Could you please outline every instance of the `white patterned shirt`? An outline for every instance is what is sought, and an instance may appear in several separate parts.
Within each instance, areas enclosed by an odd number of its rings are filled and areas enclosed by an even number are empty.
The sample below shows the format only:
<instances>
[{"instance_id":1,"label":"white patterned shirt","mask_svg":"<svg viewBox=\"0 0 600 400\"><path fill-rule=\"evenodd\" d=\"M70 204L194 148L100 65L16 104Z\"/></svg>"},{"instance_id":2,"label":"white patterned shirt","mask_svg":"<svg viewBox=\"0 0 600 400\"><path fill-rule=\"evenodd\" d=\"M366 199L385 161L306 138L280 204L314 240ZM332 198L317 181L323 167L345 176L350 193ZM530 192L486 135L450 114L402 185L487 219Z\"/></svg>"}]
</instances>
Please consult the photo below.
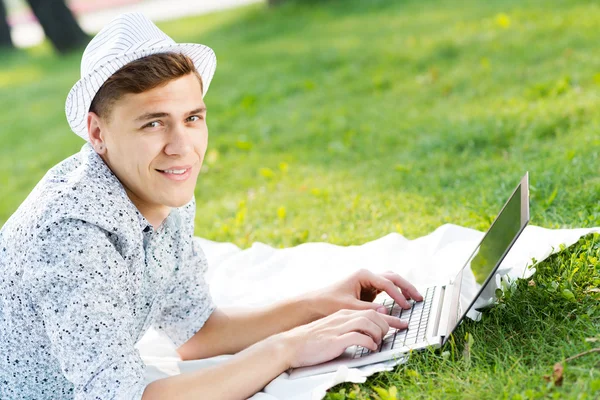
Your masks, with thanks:
<instances>
[{"instance_id":1,"label":"white patterned shirt","mask_svg":"<svg viewBox=\"0 0 600 400\"><path fill-rule=\"evenodd\" d=\"M194 236L195 200L180 208L174 208L158 229L154 230L129 199L121 183L91 146L87 142L79 152L50 169L0 231L0 399L140 399L145 388L144 377L145 365L134 345L151 326L167 335L178 348L200 329L215 308L204 276L207 266L206 259Z\"/></svg>"}]
</instances>

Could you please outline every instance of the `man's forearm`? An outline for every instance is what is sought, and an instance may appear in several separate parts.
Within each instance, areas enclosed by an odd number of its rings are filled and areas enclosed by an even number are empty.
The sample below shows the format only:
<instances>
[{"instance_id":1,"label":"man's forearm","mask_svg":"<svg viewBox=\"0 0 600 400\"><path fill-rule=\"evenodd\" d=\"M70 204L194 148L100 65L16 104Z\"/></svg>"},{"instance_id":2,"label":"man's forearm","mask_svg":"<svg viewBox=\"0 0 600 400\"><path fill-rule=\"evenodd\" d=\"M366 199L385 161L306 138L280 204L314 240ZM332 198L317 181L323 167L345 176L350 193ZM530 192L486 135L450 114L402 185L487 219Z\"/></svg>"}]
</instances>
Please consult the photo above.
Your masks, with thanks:
<instances>
[{"instance_id":1,"label":"man's forearm","mask_svg":"<svg viewBox=\"0 0 600 400\"><path fill-rule=\"evenodd\" d=\"M209 319L203 328L177 350L183 360L198 359L224 354L234 354L270 336L313 321L323 316L318 313L312 299L308 296L304 295L259 308L239 308L217 309Z\"/></svg>"},{"instance_id":2,"label":"man's forearm","mask_svg":"<svg viewBox=\"0 0 600 400\"><path fill-rule=\"evenodd\" d=\"M321 316L316 313L311 300L306 296L301 296L282 301L262 308L244 310L239 308L233 308L225 311L231 316L231 320L235 321L235 325L243 329L241 332L231 332L235 335L239 335L242 331L245 340L236 342L239 347L238 351L274 334L289 330L297 326L306 324L315 320Z\"/></svg>"},{"instance_id":3,"label":"man's forearm","mask_svg":"<svg viewBox=\"0 0 600 400\"><path fill-rule=\"evenodd\" d=\"M179 400L194 399L230 399L234 400L247 398L260 390L281 373L289 368L290 362L285 345L276 337L271 337L256 344L246 349L227 362L217 366L186 373L158 380L151 383L145 389L142 400L165 399L175 399Z\"/></svg>"}]
</instances>

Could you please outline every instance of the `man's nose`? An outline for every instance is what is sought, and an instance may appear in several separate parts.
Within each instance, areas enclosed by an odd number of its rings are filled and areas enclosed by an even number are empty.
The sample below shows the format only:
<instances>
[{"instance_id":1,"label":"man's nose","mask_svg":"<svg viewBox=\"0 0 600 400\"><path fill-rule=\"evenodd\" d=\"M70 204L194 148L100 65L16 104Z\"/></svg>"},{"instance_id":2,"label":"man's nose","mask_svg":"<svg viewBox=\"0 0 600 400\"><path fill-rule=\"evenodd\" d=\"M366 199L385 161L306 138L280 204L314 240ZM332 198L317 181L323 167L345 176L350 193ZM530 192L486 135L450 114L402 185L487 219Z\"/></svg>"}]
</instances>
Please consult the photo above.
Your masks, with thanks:
<instances>
[{"instance_id":1,"label":"man's nose","mask_svg":"<svg viewBox=\"0 0 600 400\"><path fill-rule=\"evenodd\" d=\"M168 142L165 148L165 153L168 155L183 155L187 154L193 150L193 144L190 130L186 128L183 124L177 124L171 129Z\"/></svg>"}]
</instances>

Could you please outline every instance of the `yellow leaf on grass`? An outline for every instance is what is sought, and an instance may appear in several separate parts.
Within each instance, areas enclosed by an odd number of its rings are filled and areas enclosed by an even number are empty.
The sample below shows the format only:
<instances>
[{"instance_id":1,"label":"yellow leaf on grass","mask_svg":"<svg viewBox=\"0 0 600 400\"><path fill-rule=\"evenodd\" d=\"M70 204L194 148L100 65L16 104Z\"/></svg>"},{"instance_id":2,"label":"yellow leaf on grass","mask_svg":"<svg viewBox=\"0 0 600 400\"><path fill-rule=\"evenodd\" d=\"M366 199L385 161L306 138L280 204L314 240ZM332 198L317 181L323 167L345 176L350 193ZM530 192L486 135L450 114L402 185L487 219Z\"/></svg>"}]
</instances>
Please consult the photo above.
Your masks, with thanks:
<instances>
[{"instance_id":1,"label":"yellow leaf on grass","mask_svg":"<svg viewBox=\"0 0 600 400\"><path fill-rule=\"evenodd\" d=\"M40 68L32 66L28 66L30 67L25 67L9 70L0 71L0 88L31 84L31 83L42 80L44 76L44 71Z\"/></svg>"},{"instance_id":2,"label":"yellow leaf on grass","mask_svg":"<svg viewBox=\"0 0 600 400\"><path fill-rule=\"evenodd\" d=\"M269 168L260 168L259 171L260 175L266 178L273 178L275 175L274 171Z\"/></svg>"},{"instance_id":3,"label":"yellow leaf on grass","mask_svg":"<svg viewBox=\"0 0 600 400\"><path fill-rule=\"evenodd\" d=\"M238 149L247 151L252 149L252 143L244 140L237 140L235 144L235 145Z\"/></svg>"},{"instance_id":4,"label":"yellow leaf on grass","mask_svg":"<svg viewBox=\"0 0 600 400\"><path fill-rule=\"evenodd\" d=\"M381 400L397 400L397 388L394 386L389 387L387 390L383 388L375 386L373 389Z\"/></svg>"},{"instance_id":5,"label":"yellow leaf on grass","mask_svg":"<svg viewBox=\"0 0 600 400\"><path fill-rule=\"evenodd\" d=\"M486 70L490 69L491 65L491 64L490 60L486 57L482 57L480 61L481 67Z\"/></svg>"},{"instance_id":6,"label":"yellow leaf on grass","mask_svg":"<svg viewBox=\"0 0 600 400\"><path fill-rule=\"evenodd\" d=\"M504 13L501 13L496 15L495 20L496 24L502 28L506 29L506 28L510 27L511 23L511 19L508 15Z\"/></svg>"},{"instance_id":7,"label":"yellow leaf on grass","mask_svg":"<svg viewBox=\"0 0 600 400\"><path fill-rule=\"evenodd\" d=\"M411 167L406 165L400 164L396 164L394 167L395 170L398 171L405 172L409 172L411 169Z\"/></svg>"},{"instance_id":8,"label":"yellow leaf on grass","mask_svg":"<svg viewBox=\"0 0 600 400\"><path fill-rule=\"evenodd\" d=\"M237 226L242 225L244 222L246 218L246 208L242 208L236 212L235 222Z\"/></svg>"},{"instance_id":9,"label":"yellow leaf on grass","mask_svg":"<svg viewBox=\"0 0 600 400\"><path fill-rule=\"evenodd\" d=\"M397 233L403 234L403 228L402 224L398 223L396 223L395 228L396 228L396 232L399 232Z\"/></svg>"},{"instance_id":10,"label":"yellow leaf on grass","mask_svg":"<svg viewBox=\"0 0 600 400\"><path fill-rule=\"evenodd\" d=\"M285 219L286 215L286 208L283 206L282 206L277 209L277 215L280 220L281 220Z\"/></svg>"}]
</instances>

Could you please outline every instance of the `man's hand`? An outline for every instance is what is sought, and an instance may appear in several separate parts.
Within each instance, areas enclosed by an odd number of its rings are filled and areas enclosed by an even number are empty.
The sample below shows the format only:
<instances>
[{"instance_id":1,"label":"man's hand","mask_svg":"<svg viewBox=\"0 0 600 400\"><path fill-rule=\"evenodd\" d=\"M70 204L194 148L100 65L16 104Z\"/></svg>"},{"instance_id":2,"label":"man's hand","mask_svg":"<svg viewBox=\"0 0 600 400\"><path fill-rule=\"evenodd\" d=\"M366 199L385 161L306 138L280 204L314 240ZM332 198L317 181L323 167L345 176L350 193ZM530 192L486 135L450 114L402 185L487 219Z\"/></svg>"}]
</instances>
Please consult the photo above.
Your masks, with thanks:
<instances>
[{"instance_id":1,"label":"man's hand","mask_svg":"<svg viewBox=\"0 0 600 400\"><path fill-rule=\"evenodd\" d=\"M390 328L385 317L393 318L371 310L340 310L331 315L271 337L273 340L281 342L287 354L287 366L293 368L313 365L328 361L342 354L345 349L353 345L358 345L375 351Z\"/></svg>"},{"instance_id":2,"label":"man's hand","mask_svg":"<svg viewBox=\"0 0 600 400\"><path fill-rule=\"evenodd\" d=\"M400 306L405 309L411 308L406 299L412 299L416 301L423 301L422 297L415 287L399 275L390 271L378 274L365 269L361 269L344 280L319 290L307 293L307 296L311 299L317 313L322 317L328 316L342 309L357 310L375 310L386 314L385 307L372 303L378 294L384 291ZM400 323L400 319L385 315L384 318L391 327L402 329L406 327L406 323Z\"/></svg>"}]
</instances>

